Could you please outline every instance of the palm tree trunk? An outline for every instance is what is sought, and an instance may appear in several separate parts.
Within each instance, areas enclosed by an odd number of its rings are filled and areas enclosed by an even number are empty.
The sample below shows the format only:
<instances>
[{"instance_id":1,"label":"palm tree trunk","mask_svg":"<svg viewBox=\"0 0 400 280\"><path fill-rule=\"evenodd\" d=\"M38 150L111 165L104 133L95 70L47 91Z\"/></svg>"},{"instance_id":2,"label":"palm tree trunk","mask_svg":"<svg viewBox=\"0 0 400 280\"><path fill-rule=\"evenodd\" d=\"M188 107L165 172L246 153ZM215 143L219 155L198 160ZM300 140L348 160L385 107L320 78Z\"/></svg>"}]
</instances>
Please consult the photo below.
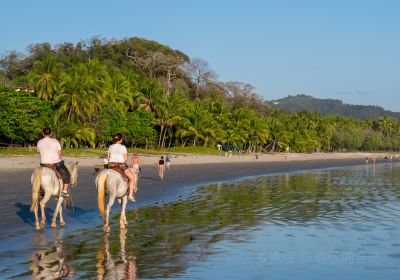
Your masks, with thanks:
<instances>
[{"instance_id":1,"label":"palm tree trunk","mask_svg":"<svg viewBox=\"0 0 400 280\"><path fill-rule=\"evenodd\" d=\"M172 143L173 136L173 132L170 138L168 148L170 148Z\"/></svg>"},{"instance_id":2,"label":"palm tree trunk","mask_svg":"<svg viewBox=\"0 0 400 280\"><path fill-rule=\"evenodd\" d=\"M165 136L168 129L168 127L165 127L163 134L162 141L162 147L165 148Z\"/></svg>"},{"instance_id":3,"label":"palm tree trunk","mask_svg":"<svg viewBox=\"0 0 400 280\"><path fill-rule=\"evenodd\" d=\"M161 147L162 139L164 129L164 125L161 125L160 128L160 133L159 137L158 146Z\"/></svg>"}]
</instances>

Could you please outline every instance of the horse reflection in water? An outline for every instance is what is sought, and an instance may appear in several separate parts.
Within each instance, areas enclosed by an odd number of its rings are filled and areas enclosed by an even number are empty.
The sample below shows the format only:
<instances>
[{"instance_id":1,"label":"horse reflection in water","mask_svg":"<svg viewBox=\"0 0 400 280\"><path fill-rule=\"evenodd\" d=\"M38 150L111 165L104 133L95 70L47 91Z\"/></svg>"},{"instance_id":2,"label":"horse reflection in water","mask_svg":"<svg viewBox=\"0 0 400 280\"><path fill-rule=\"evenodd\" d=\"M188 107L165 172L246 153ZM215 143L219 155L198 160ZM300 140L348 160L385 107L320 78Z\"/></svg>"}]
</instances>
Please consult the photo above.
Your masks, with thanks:
<instances>
[{"instance_id":1,"label":"horse reflection in water","mask_svg":"<svg viewBox=\"0 0 400 280\"><path fill-rule=\"evenodd\" d=\"M103 236L103 246L99 248L97 256L98 261L96 266L98 279L114 279L121 279L136 280L136 262L134 256L126 256L125 245L126 241L126 237L127 229L121 229L119 234L120 246L120 252L119 256L111 256L109 249L109 233L105 233Z\"/></svg>"},{"instance_id":2,"label":"horse reflection in water","mask_svg":"<svg viewBox=\"0 0 400 280\"><path fill-rule=\"evenodd\" d=\"M65 277L73 277L73 272L71 266L67 264L65 256L63 253L62 239L63 235L63 229L59 230L60 231L53 230L53 246L51 250L46 249L32 255L31 258L31 264L29 269L32 273L31 279L48 279L50 280L55 279L59 279ZM35 238L34 242L38 245L44 248L49 246L48 241L45 233L40 233L40 235L33 237Z\"/></svg>"}]
</instances>

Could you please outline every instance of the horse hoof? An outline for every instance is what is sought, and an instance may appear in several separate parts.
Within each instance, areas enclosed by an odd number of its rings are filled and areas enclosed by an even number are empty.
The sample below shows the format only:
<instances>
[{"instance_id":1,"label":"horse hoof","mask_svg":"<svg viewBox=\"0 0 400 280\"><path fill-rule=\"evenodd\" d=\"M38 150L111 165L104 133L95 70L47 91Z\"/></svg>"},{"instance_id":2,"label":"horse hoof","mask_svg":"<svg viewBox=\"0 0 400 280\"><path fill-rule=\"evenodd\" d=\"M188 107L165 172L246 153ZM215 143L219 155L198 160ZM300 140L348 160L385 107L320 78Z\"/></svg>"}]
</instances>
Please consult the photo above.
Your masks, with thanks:
<instances>
[{"instance_id":1,"label":"horse hoof","mask_svg":"<svg viewBox=\"0 0 400 280\"><path fill-rule=\"evenodd\" d=\"M38 231L42 230L42 229L38 224L37 226L36 224L35 229Z\"/></svg>"},{"instance_id":2,"label":"horse hoof","mask_svg":"<svg viewBox=\"0 0 400 280\"><path fill-rule=\"evenodd\" d=\"M56 228L56 226L57 228L56 223L52 223L51 226L52 228Z\"/></svg>"},{"instance_id":3,"label":"horse hoof","mask_svg":"<svg viewBox=\"0 0 400 280\"><path fill-rule=\"evenodd\" d=\"M65 226L67 224L64 222L60 222L60 226Z\"/></svg>"},{"instance_id":4,"label":"horse hoof","mask_svg":"<svg viewBox=\"0 0 400 280\"><path fill-rule=\"evenodd\" d=\"M103 229L103 231L108 233L109 231L110 233L110 227L108 226L104 226Z\"/></svg>"},{"instance_id":5,"label":"horse hoof","mask_svg":"<svg viewBox=\"0 0 400 280\"><path fill-rule=\"evenodd\" d=\"M45 226L46 222L45 219L43 222L42 220L40 224L43 226Z\"/></svg>"}]
</instances>

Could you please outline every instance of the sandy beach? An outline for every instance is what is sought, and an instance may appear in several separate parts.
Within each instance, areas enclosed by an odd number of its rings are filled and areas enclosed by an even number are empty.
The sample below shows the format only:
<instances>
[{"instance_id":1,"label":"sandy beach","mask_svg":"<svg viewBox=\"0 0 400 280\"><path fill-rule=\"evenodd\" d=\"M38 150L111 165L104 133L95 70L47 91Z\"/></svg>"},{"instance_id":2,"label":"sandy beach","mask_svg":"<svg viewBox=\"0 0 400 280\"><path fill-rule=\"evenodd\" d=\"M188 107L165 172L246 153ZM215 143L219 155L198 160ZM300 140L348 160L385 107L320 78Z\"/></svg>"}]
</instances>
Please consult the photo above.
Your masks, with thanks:
<instances>
[{"instance_id":1,"label":"sandy beach","mask_svg":"<svg viewBox=\"0 0 400 280\"><path fill-rule=\"evenodd\" d=\"M256 159L256 154L250 154L226 156L222 152L220 156L216 155L177 154L172 154L171 157L172 165L187 165L210 164L241 163L252 163L257 162L261 163L270 162L275 162L280 163L294 161L336 160L360 159L365 160L365 156L372 159L373 154L378 159L386 155L382 153L321 153L290 153L286 154L282 153L268 154L259 154L258 159ZM8 156L0 157L0 171L6 170L33 169L39 162L39 155L33 156ZM64 157L65 162L79 161L80 166L88 167L101 166L103 162L101 157L87 156L89 157L78 157L74 158L70 157ZM161 154L159 155L139 155L142 165L156 165Z\"/></svg>"},{"instance_id":2,"label":"sandy beach","mask_svg":"<svg viewBox=\"0 0 400 280\"><path fill-rule=\"evenodd\" d=\"M156 163L159 157L155 156L141 155L142 169L142 174L139 179L139 191L137 195L137 202L129 205L130 209L153 203L160 203L184 197L192 192L196 187L213 183L237 180L248 177L313 169L365 164L365 157L372 155L359 153L334 153L330 154L317 153L313 154L276 154L260 155L258 159L253 155L234 156L230 157L206 155L171 155L172 165L170 171L165 172L165 182L160 182L157 174ZM0 198L0 210L2 214L0 221L0 237L4 237L17 234L28 230L33 232L33 214L29 211L31 200L30 178L32 170L37 165L39 160L38 156L0 157L0 186L2 194ZM94 157L80 158L71 158L65 157L65 161L79 161L79 172L78 186L71 190L74 198L75 206L75 212L67 214L66 221L69 227L84 227L88 225L98 225L102 222L99 216L97 208L95 184L95 168L100 168L103 159ZM54 207L54 199L48 205L49 216Z\"/></svg>"},{"instance_id":3,"label":"sandy beach","mask_svg":"<svg viewBox=\"0 0 400 280\"><path fill-rule=\"evenodd\" d=\"M156 166L157 156L141 156L142 164L142 173L138 181L139 190L136 198L137 202L128 204L128 212L141 207L153 205L165 205L166 203L191 197L199 187L215 183L238 181L256 176L270 175L319 169L359 165L365 165L365 157L370 155L354 153L355 154L290 154L285 160L285 155L281 154L267 155L260 155L258 160L253 156L234 156L230 157L181 155L177 156L173 155L171 169L165 173L165 181L161 182L158 177ZM38 156L28 157L0 157L0 186L1 190L0 203L0 211L1 215L0 224L0 256L5 256L18 254L22 256L32 254L40 245L37 240L38 236L47 236L53 232L48 222L43 231L37 232L33 227L34 217L29 210L31 203L31 194L30 177L33 169L38 163ZM102 164L102 158L65 158L66 161L79 161L79 171L78 186L71 190L75 206L74 211L64 211L64 217L67 224L63 230L64 236L70 236L80 232L85 229L94 229L98 226L98 233L102 233L102 221L97 208L97 193L94 182L96 174L94 170ZM47 221L49 221L55 205L55 200L51 199L46 210ZM119 214L118 207L116 203L112 212L113 216ZM111 230L118 231L118 227Z\"/></svg>"}]
</instances>

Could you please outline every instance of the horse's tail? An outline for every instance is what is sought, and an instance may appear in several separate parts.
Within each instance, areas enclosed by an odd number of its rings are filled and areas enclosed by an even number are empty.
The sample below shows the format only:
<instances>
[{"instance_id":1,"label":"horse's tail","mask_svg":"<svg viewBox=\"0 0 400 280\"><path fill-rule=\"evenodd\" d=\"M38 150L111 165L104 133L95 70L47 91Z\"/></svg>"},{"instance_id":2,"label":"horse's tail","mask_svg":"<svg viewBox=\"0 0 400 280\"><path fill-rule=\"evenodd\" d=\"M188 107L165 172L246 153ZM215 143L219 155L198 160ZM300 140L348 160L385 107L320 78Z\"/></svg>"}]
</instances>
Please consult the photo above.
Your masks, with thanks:
<instances>
[{"instance_id":1,"label":"horse's tail","mask_svg":"<svg viewBox=\"0 0 400 280\"><path fill-rule=\"evenodd\" d=\"M38 206L38 197L40 189L42 173L43 169L40 167L34 170L33 178L32 183L32 202L30 210L32 211L32 212L37 210Z\"/></svg>"},{"instance_id":2,"label":"horse's tail","mask_svg":"<svg viewBox=\"0 0 400 280\"><path fill-rule=\"evenodd\" d=\"M98 193L98 206L100 213L104 220L106 218L105 207L105 196L106 186L107 172L103 172L99 174L96 181Z\"/></svg>"}]
</instances>

